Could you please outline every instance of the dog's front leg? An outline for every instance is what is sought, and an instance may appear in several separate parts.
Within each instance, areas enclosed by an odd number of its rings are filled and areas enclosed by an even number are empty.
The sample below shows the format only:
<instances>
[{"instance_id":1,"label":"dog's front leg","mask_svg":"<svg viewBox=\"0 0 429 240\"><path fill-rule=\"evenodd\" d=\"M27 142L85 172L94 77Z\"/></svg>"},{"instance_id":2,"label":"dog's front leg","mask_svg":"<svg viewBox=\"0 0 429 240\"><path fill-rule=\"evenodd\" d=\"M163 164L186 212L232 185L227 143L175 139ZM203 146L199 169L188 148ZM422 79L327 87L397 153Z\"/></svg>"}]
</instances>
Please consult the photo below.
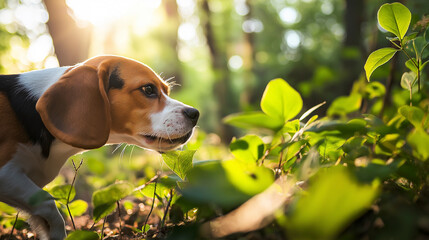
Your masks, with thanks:
<instances>
[{"instance_id":1,"label":"dog's front leg","mask_svg":"<svg viewBox=\"0 0 429 240\"><path fill-rule=\"evenodd\" d=\"M55 201L51 198L47 198L48 193L44 194L41 199L37 200L37 197L43 190L34 183L23 171L11 164L8 164L0 169L0 201L1 201L25 211L32 215L29 221L32 228L37 232L40 239L43 240L63 240L66 236L64 221L56 206Z\"/></svg>"}]
</instances>

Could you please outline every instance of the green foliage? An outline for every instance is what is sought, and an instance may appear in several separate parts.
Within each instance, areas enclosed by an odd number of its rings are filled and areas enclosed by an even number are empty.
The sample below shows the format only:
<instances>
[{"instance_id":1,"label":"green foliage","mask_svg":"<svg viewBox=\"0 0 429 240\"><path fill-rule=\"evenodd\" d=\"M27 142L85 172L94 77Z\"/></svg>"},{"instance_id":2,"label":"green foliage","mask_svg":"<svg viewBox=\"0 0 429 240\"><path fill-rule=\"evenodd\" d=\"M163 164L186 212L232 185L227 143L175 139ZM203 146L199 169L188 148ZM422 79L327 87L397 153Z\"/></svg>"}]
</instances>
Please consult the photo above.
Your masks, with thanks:
<instances>
[{"instance_id":1,"label":"green foliage","mask_svg":"<svg viewBox=\"0 0 429 240\"><path fill-rule=\"evenodd\" d=\"M410 102L412 98L413 88L416 80L419 92L421 88L421 73L429 60L424 61L424 58L428 55L424 52L429 43L426 37L428 28L426 26L423 32L423 36L419 36L419 33L413 33L406 35L411 22L411 13L408 8L400 3L395 2L390 4L385 4L381 6L377 14L378 22L382 27L396 36L395 38L387 38L396 48L385 48L379 49L370 54L364 66L367 80L369 81L373 71L388 61L399 51L404 53L408 59L405 63L405 66L411 70L411 73L404 73L402 77L401 84L402 87L410 92ZM406 48L410 49L414 53L415 57L411 57Z\"/></svg>"},{"instance_id":2,"label":"green foliage","mask_svg":"<svg viewBox=\"0 0 429 240\"><path fill-rule=\"evenodd\" d=\"M76 200L70 203L69 206L70 212L73 217L77 217L81 216L86 212L88 208L88 204L86 201L82 200L78 199L80 200ZM64 210L61 211L68 213L67 214L69 213Z\"/></svg>"},{"instance_id":3,"label":"green foliage","mask_svg":"<svg viewBox=\"0 0 429 240\"><path fill-rule=\"evenodd\" d=\"M411 12L405 6L400 3L394 2L396 3L382 5L379 10L377 15L380 26L392 33L396 36L401 40L403 39L409 27L411 20Z\"/></svg>"},{"instance_id":4,"label":"green foliage","mask_svg":"<svg viewBox=\"0 0 429 240\"><path fill-rule=\"evenodd\" d=\"M165 153L162 154L163 159L167 166L183 180L185 179L187 173L192 167L192 160L194 153L195 155L196 150L186 150L182 151L172 151Z\"/></svg>"},{"instance_id":5,"label":"green foliage","mask_svg":"<svg viewBox=\"0 0 429 240\"><path fill-rule=\"evenodd\" d=\"M403 62L409 71L402 74L400 90L383 86L384 81L367 83L363 78L356 83L350 95L337 97L327 109L327 116L321 118L312 114L326 103L321 103L304 111L301 95L283 79L274 79L267 84L259 103L260 112L247 105L244 112L232 114L224 118L224 122L233 126L243 128L243 136L234 138L228 147L221 145L217 135L197 131L197 139L192 139L182 151L173 151L162 154L162 162L158 156L125 146L112 161L102 161L113 150L108 147L88 153L83 181L88 184L87 188L73 187L60 181L46 192L37 193L30 200L35 205L52 198L58 201L61 212L75 216L83 215L88 210L88 202L73 199L89 189L94 192L92 200L94 231L100 231L106 225L113 234L120 234L115 226L123 226L141 238L161 238L167 234L168 239L196 239L200 230L200 224L216 217L224 215L266 189L282 175L296 182L296 191L289 201L276 212L276 223L258 232L236 234L237 238L247 239L259 233L265 237L270 233L285 234L288 239L351 239L358 238L389 239L393 238L414 239L427 235L428 198L429 118L425 71L429 35L427 26L415 33L406 34L412 21L410 11L400 3L384 4L378 12L379 25L396 36L388 39L393 47L382 48L370 54L364 68L367 79L384 77L374 72L400 51L408 60ZM330 66L318 66L312 75L318 88L338 75ZM232 3L218 5L210 3L210 8L225 7L212 16L220 26L225 20L219 16L230 16L234 9ZM2 226L10 228L15 221L15 210L0 204ZM67 239L98 239L98 235L92 231L73 231ZM348 58L359 58L359 50L351 48L342 53ZM115 221L105 217L118 208L118 216ZM263 37L280 35L268 27ZM127 182L136 182L141 186L135 189ZM226 73L218 71L215 77L221 77ZM257 79L265 85L268 79ZM386 102L390 97L392 101L390 107ZM257 59L265 54L257 52ZM104 217L103 225L97 222ZM273 60L269 54L268 65ZM319 47L318 51L323 52L325 48ZM202 69L201 74L210 75ZM311 96L309 91L304 96Z\"/></svg>"},{"instance_id":6,"label":"green foliage","mask_svg":"<svg viewBox=\"0 0 429 240\"><path fill-rule=\"evenodd\" d=\"M84 231L78 230L80 231L75 231L71 233L67 236L66 240L98 240L99 238L98 234L94 232L90 231Z\"/></svg>"},{"instance_id":7,"label":"green foliage","mask_svg":"<svg viewBox=\"0 0 429 240\"><path fill-rule=\"evenodd\" d=\"M301 95L282 79L275 79L269 82L263 94L260 104L262 112L241 113L230 115L224 118L224 122L238 127L249 128L266 128L277 132L286 122L296 116L301 110L303 105Z\"/></svg>"},{"instance_id":8,"label":"green foliage","mask_svg":"<svg viewBox=\"0 0 429 240\"><path fill-rule=\"evenodd\" d=\"M254 164L250 164L239 160L230 160L226 161L216 161L202 162L195 165L188 175L188 183L180 190L186 200L201 204L215 204L221 207L230 208L241 204L255 194L259 193L269 186L273 181L273 175L271 170L263 167L258 167Z\"/></svg>"},{"instance_id":9,"label":"green foliage","mask_svg":"<svg viewBox=\"0 0 429 240\"><path fill-rule=\"evenodd\" d=\"M112 212L116 209L116 202L129 195L133 192L134 188L130 183L124 182L119 182L94 192L92 198L93 208L94 206L93 212L93 216L94 220L98 221L106 216Z\"/></svg>"},{"instance_id":10,"label":"green foliage","mask_svg":"<svg viewBox=\"0 0 429 240\"><path fill-rule=\"evenodd\" d=\"M264 128L269 129L274 131L280 129L284 123L281 120L276 118L274 119L262 112L246 112L244 113L232 114L223 119L224 122L231 125L238 127L249 129L254 128Z\"/></svg>"},{"instance_id":11,"label":"green foliage","mask_svg":"<svg viewBox=\"0 0 429 240\"><path fill-rule=\"evenodd\" d=\"M145 196L151 199L154 195L154 193L161 198L166 198L169 193L170 190L175 188L177 184L178 179L176 179L171 176L166 176L157 180L157 182L155 183L151 183L145 186L141 191L141 193ZM156 193L155 190L155 185L156 183Z\"/></svg>"},{"instance_id":12,"label":"green foliage","mask_svg":"<svg viewBox=\"0 0 429 240\"><path fill-rule=\"evenodd\" d=\"M365 64L364 68L366 73L366 77L369 81L371 75L375 69L376 69L390 60L398 50L397 50L393 48L383 48L377 50L370 54Z\"/></svg>"},{"instance_id":13,"label":"green foliage","mask_svg":"<svg viewBox=\"0 0 429 240\"><path fill-rule=\"evenodd\" d=\"M361 106L362 98L359 94L354 94L349 96L339 97L336 99L334 101L328 109L327 114L330 116L338 115L341 116L345 116L349 113L355 112L355 111L359 110L360 106Z\"/></svg>"},{"instance_id":14,"label":"green foliage","mask_svg":"<svg viewBox=\"0 0 429 240\"><path fill-rule=\"evenodd\" d=\"M310 179L310 187L298 199L293 207L290 215L283 224L284 224L291 239L333 239L340 230L358 216L369 208L378 194L377 183L374 186L362 184L355 180L346 168L342 167L334 167L321 170L315 176Z\"/></svg>"},{"instance_id":15,"label":"green foliage","mask_svg":"<svg viewBox=\"0 0 429 240\"><path fill-rule=\"evenodd\" d=\"M247 135L239 139L231 141L230 148L231 152L235 157L236 158L243 161L251 163L255 163L257 161L262 158L262 157L265 152L265 146L263 142L260 138L259 136L253 135Z\"/></svg>"},{"instance_id":16,"label":"green foliage","mask_svg":"<svg viewBox=\"0 0 429 240\"><path fill-rule=\"evenodd\" d=\"M58 201L59 201L64 204L66 204L74 199L76 194L75 188L69 184L65 184L67 185L58 185L54 187L49 191L52 196Z\"/></svg>"},{"instance_id":17,"label":"green foliage","mask_svg":"<svg viewBox=\"0 0 429 240\"><path fill-rule=\"evenodd\" d=\"M269 116L276 119L282 120L282 122L288 121L297 115L301 110L303 105L301 97L299 93L294 89L285 81L282 79L276 79L269 82L263 94L261 101L261 108L264 113Z\"/></svg>"},{"instance_id":18,"label":"green foliage","mask_svg":"<svg viewBox=\"0 0 429 240\"><path fill-rule=\"evenodd\" d=\"M429 142L429 134L425 131L424 130L419 128L412 132L408 135L407 140L411 146L412 146L414 151L413 154L416 157L424 161L426 161L429 157L429 150L428 146Z\"/></svg>"}]
</instances>

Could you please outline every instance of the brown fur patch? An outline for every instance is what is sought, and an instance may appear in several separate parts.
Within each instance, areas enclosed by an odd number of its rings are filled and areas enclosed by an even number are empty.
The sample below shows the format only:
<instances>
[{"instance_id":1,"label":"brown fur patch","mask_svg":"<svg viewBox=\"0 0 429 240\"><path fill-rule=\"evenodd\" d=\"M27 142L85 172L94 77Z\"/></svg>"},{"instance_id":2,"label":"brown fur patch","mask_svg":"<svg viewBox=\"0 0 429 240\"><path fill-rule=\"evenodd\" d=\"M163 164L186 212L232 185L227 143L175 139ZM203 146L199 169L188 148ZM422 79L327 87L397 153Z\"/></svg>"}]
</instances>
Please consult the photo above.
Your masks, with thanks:
<instances>
[{"instance_id":1,"label":"brown fur patch","mask_svg":"<svg viewBox=\"0 0 429 240\"><path fill-rule=\"evenodd\" d=\"M25 131L16 116L13 110L7 97L4 93L0 93L0 155L0 167L4 166L11 159L13 155L16 151L18 143L25 143L29 141L29 139Z\"/></svg>"},{"instance_id":2,"label":"brown fur patch","mask_svg":"<svg viewBox=\"0 0 429 240\"><path fill-rule=\"evenodd\" d=\"M133 135L144 132L148 133L152 132L151 125L150 114L161 111L165 106L165 98L161 91L165 94L169 95L169 87L151 68L139 62L130 59L113 57L106 58L102 57L89 60L85 64L91 65L96 64L106 64L111 67L117 67L119 73L119 77L124 80L124 86L120 89L111 89L108 94L110 105L112 123L111 128L113 132ZM158 90L158 98L147 98L141 91L141 87L149 83L153 84Z\"/></svg>"}]
</instances>

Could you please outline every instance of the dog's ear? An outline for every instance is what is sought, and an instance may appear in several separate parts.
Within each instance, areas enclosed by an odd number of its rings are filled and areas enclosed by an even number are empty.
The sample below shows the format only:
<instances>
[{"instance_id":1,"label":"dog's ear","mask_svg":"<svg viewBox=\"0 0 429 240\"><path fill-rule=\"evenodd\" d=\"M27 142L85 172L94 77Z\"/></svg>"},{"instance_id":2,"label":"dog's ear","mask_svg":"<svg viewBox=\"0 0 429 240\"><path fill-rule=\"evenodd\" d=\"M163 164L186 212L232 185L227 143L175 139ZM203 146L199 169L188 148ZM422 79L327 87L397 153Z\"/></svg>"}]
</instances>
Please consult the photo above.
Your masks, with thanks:
<instances>
[{"instance_id":1,"label":"dog's ear","mask_svg":"<svg viewBox=\"0 0 429 240\"><path fill-rule=\"evenodd\" d=\"M100 64L98 68L85 65L80 65L71 69L67 72L43 94L37 102L36 108L39 113L44 124L53 136L66 143L78 148L91 149L103 146L107 141L109 136L111 123L110 106L106 91L108 72L108 66Z\"/></svg>"}]
</instances>

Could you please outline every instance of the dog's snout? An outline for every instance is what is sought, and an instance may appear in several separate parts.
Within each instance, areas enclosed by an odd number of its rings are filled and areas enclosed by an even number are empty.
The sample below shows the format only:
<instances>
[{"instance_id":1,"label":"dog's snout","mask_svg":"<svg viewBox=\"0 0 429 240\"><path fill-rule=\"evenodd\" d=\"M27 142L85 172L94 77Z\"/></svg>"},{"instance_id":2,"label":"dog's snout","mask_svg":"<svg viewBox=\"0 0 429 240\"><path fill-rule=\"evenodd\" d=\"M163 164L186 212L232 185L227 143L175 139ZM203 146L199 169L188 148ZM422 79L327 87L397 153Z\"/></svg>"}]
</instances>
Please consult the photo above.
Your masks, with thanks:
<instances>
[{"instance_id":1,"label":"dog's snout","mask_svg":"<svg viewBox=\"0 0 429 240\"><path fill-rule=\"evenodd\" d=\"M197 122L199 117L199 112L198 110L194 108L188 107L183 110L183 113L195 126Z\"/></svg>"}]
</instances>

